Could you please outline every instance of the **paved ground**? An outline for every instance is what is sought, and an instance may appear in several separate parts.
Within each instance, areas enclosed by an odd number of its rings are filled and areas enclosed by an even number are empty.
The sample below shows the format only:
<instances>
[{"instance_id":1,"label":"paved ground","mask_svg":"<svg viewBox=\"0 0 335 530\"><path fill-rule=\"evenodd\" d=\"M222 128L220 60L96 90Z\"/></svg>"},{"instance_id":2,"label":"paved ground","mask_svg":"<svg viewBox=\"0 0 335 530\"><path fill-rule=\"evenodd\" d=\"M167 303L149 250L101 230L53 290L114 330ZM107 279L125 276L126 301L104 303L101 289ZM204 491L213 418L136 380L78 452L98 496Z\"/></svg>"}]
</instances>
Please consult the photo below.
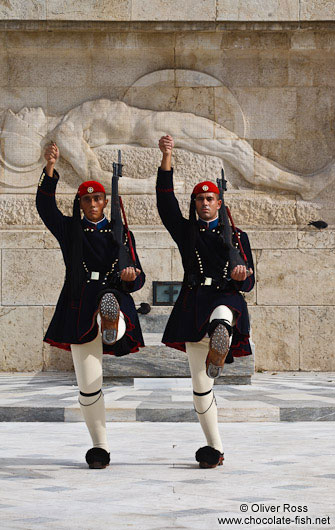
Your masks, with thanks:
<instances>
[{"instance_id":1,"label":"paved ground","mask_svg":"<svg viewBox=\"0 0 335 530\"><path fill-rule=\"evenodd\" d=\"M298 421L335 421L335 373L312 373L290 372L288 373L258 373L253 376L251 385L221 385L215 387L220 422L255 421L259 422ZM75 422L82 420L77 399L78 392L73 375L46 373L40 374L0 374L1 391L0 400L0 421L48 421ZM135 379L133 386L118 386L105 382L104 389L108 421L159 421L192 422L197 420L193 410L191 382L189 379Z\"/></svg>"},{"instance_id":2,"label":"paved ground","mask_svg":"<svg viewBox=\"0 0 335 530\"><path fill-rule=\"evenodd\" d=\"M34 529L77 530L126 529L133 528L137 530L192 529L210 530L219 528L236 529L247 528L251 530L300 528L333 530L335 526L334 494L335 490L334 422L228 423L221 425L226 460L222 467L211 470L200 470L194 460L194 452L203 442L199 425L192 423L154 423L134 422L108 424L111 452L111 466L104 470L89 470L84 462L84 455L90 444L84 423L12 423L0 424L1 447L0 518L1 529L30 530ZM218 517L254 517L254 524L248 524L250 519L242 519L240 523L220 524ZM323 518L324 524L314 524L316 517ZM247 506L247 512L242 512L241 505ZM275 512L267 512L271 506Z\"/></svg>"}]
</instances>

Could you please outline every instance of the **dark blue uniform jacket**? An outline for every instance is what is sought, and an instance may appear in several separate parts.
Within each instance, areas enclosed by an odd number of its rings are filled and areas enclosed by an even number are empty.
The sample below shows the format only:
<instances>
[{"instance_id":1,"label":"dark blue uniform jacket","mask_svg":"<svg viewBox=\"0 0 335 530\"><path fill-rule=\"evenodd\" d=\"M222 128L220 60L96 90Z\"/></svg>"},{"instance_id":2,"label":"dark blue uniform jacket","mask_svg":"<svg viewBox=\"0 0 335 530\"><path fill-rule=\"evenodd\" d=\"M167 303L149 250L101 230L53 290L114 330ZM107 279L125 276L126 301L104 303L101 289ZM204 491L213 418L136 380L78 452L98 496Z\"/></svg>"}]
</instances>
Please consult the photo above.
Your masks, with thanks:
<instances>
[{"instance_id":1,"label":"dark blue uniform jacket","mask_svg":"<svg viewBox=\"0 0 335 530\"><path fill-rule=\"evenodd\" d=\"M223 290L219 289L215 286L203 286L199 285L191 288L184 284L170 316L163 337L162 342L173 348L185 351L185 342L198 342L206 335L210 316L214 309L220 305L225 305L235 311L237 316L230 349L226 362L233 362L233 357L245 356L251 354L249 339L250 326L247 305L240 291L248 292L254 287L254 273L242 282L231 280L228 273L227 287ZM164 171L159 167L156 190L158 210L163 223L176 243L180 252L184 268L185 270L189 257L190 221L183 217L173 190L173 171ZM218 235L216 228L206 228L206 224L198 221L195 247L198 252L199 268L201 263L204 276L212 278L221 278L227 262L227 250L223 247ZM250 267L254 270L253 261L248 237L246 233L238 230L239 237ZM237 246L237 239L233 232L233 243Z\"/></svg>"},{"instance_id":2,"label":"dark blue uniform jacket","mask_svg":"<svg viewBox=\"0 0 335 530\"><path fill-rule=\"evenodd\" d=\"M98 228L85 219L81 221L84 233L83 244L83 260L88 271L83 282L80 300L75 303L71 298L70 282L67 274L53 317L45 336L44 341L52 345L70 351L70 344L83 344L91 341L97 336L98 328L96 321L99 293L109 285L103 285L105 273L114 269L114 273L118 272L117 259L117 246L112 237L111 226L107 220L98 224ZM62 214L56 205L55 192L58 180L57 172L56 177L50 178L43 171L38 187L36 199L37 210L44 223L56 238L60 245L66 267L68 272L71 257L72 239L71 227L73 218ZM129 292L134 292L143 286L145 279L143 270L134 282L119 282L117 289L121 310L125 316L126 326L125 337L112 346L104 345L104 353L119 355L135 352L144 345L137 313L133 300ZM89 280L91 271L99 272L99 280ZM135 250L137 268L142 269L137 254ZM132 242L135 249L135 241L131 233Z\"/></svg>"}]
</instances>

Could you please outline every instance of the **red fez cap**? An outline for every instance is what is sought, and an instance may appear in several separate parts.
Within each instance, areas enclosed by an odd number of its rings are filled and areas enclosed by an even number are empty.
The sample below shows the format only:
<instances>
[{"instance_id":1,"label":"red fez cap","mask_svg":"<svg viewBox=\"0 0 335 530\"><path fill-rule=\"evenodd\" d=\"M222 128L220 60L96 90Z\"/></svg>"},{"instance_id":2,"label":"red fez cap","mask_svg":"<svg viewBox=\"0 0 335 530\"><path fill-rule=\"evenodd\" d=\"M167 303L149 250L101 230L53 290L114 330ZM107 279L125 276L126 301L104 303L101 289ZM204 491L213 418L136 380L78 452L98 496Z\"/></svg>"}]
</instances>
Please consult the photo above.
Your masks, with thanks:
<instances>
[{"instance_id":1,"label":"red fez cap","mask_svg":"<svg viewBox=\"0 0 335 530\"><path fill-rule=\"evenodd\" d=\"M219 195L219 193L220 193L218 188L213 182L209 181L205 181L196 185L193 190L192 195L197 195L201 193L213 192Z\"/></svg>"},{"instance_id":2,"label":"red fez cap","mask_svg":"<svg viewBox=\"0 0 335 530\"><path fill-rule=\"evenodd\" d=\"M105 193L105 189L104 189L103 185L96 181L90 180L91 181L86 181L82 183L79 187L77 192L80 198L81 197L85 195L99 192Z\"/></svg>"}]
</instances>

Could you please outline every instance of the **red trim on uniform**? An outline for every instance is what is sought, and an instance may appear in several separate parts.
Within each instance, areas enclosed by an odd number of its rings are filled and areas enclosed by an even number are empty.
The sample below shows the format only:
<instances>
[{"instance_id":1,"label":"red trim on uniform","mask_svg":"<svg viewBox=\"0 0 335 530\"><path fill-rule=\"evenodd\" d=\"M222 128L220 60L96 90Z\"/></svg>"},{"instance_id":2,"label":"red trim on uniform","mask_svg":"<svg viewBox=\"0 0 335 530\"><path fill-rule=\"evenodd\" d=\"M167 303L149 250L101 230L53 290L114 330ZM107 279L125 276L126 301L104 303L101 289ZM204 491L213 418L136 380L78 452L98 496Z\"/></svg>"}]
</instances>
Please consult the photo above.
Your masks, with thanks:
<instances>
[{"instance_id":1,"label":"red trim on uniform","mask_svg":"<svg viewBox=\"0 0 335 530\"><path fill-rule=\"evenodd\" d=\"M181 351L186 352L185 342L177 342L171 343L165 342L164 344L168 347L170 347Z\"/></svg>"},{"instance_id":2,"label":"red trim on uniform","mask_svg":"<svg viewBox=\"0 0 335 530\"><path fill-rule=\"evenodd\" d=\"M42 189L41 188L40 186L38 190L38 191L43 194L50 197L54 197L55 196L55 192L51 193L46 192Z\"/></svg>"},{"instance_id":3,"label":"red trim on uniform","mask_svg":"<svg viewBox=\"0 0 335 530\"><path fill-rule=\"evenodd\" d=\"M44 342L48 343L50 345L67 351L71 351L70 343L62 343L56 342L51 339L44 339Z\"/></svg>"}]
</instances>

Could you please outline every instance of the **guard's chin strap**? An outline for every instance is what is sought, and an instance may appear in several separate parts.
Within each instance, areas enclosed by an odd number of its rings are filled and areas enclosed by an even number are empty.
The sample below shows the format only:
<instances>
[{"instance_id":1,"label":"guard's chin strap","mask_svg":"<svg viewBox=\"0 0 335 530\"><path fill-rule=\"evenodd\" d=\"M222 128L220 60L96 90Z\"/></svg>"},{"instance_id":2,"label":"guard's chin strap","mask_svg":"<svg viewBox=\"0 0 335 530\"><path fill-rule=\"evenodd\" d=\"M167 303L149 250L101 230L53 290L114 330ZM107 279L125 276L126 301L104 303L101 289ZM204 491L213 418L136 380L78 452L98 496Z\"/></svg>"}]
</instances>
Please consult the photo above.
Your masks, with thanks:
<instances>
[{"instance_id":1,"label":"guard's chin strap","mask_svg":"<svg viewBox=\"0 0 335 530\"><path fill-rule=\"evenodd\" d=\"M213 397L211 402L207 409L203 412L198 412L194 405L194 408L195 412L200 415L204 414L210 409L214 402L217 404L213 390L214 389L210 389L209 391L201 393L197 392L193 390L193 394L196 396L201 397L205 396L213 392Z\"/></svg>"},{"instance_id":2,"label":"guard's chin strap","mask_svg":"<svg viewBox=\"0 0 335 530\"><path fill-rule=\"evenodd\" d=\"M102 389L99 389L98 391L91 393L85 393L81 391L79 393L81 396L86 397L92 397L98 395L98 398L94 401L92 403L86 404L81 403L80 399L78 399L80 405L85 406L90 406L97 402L101 397L103 394Z\"/></svg>"}]
</instances>

